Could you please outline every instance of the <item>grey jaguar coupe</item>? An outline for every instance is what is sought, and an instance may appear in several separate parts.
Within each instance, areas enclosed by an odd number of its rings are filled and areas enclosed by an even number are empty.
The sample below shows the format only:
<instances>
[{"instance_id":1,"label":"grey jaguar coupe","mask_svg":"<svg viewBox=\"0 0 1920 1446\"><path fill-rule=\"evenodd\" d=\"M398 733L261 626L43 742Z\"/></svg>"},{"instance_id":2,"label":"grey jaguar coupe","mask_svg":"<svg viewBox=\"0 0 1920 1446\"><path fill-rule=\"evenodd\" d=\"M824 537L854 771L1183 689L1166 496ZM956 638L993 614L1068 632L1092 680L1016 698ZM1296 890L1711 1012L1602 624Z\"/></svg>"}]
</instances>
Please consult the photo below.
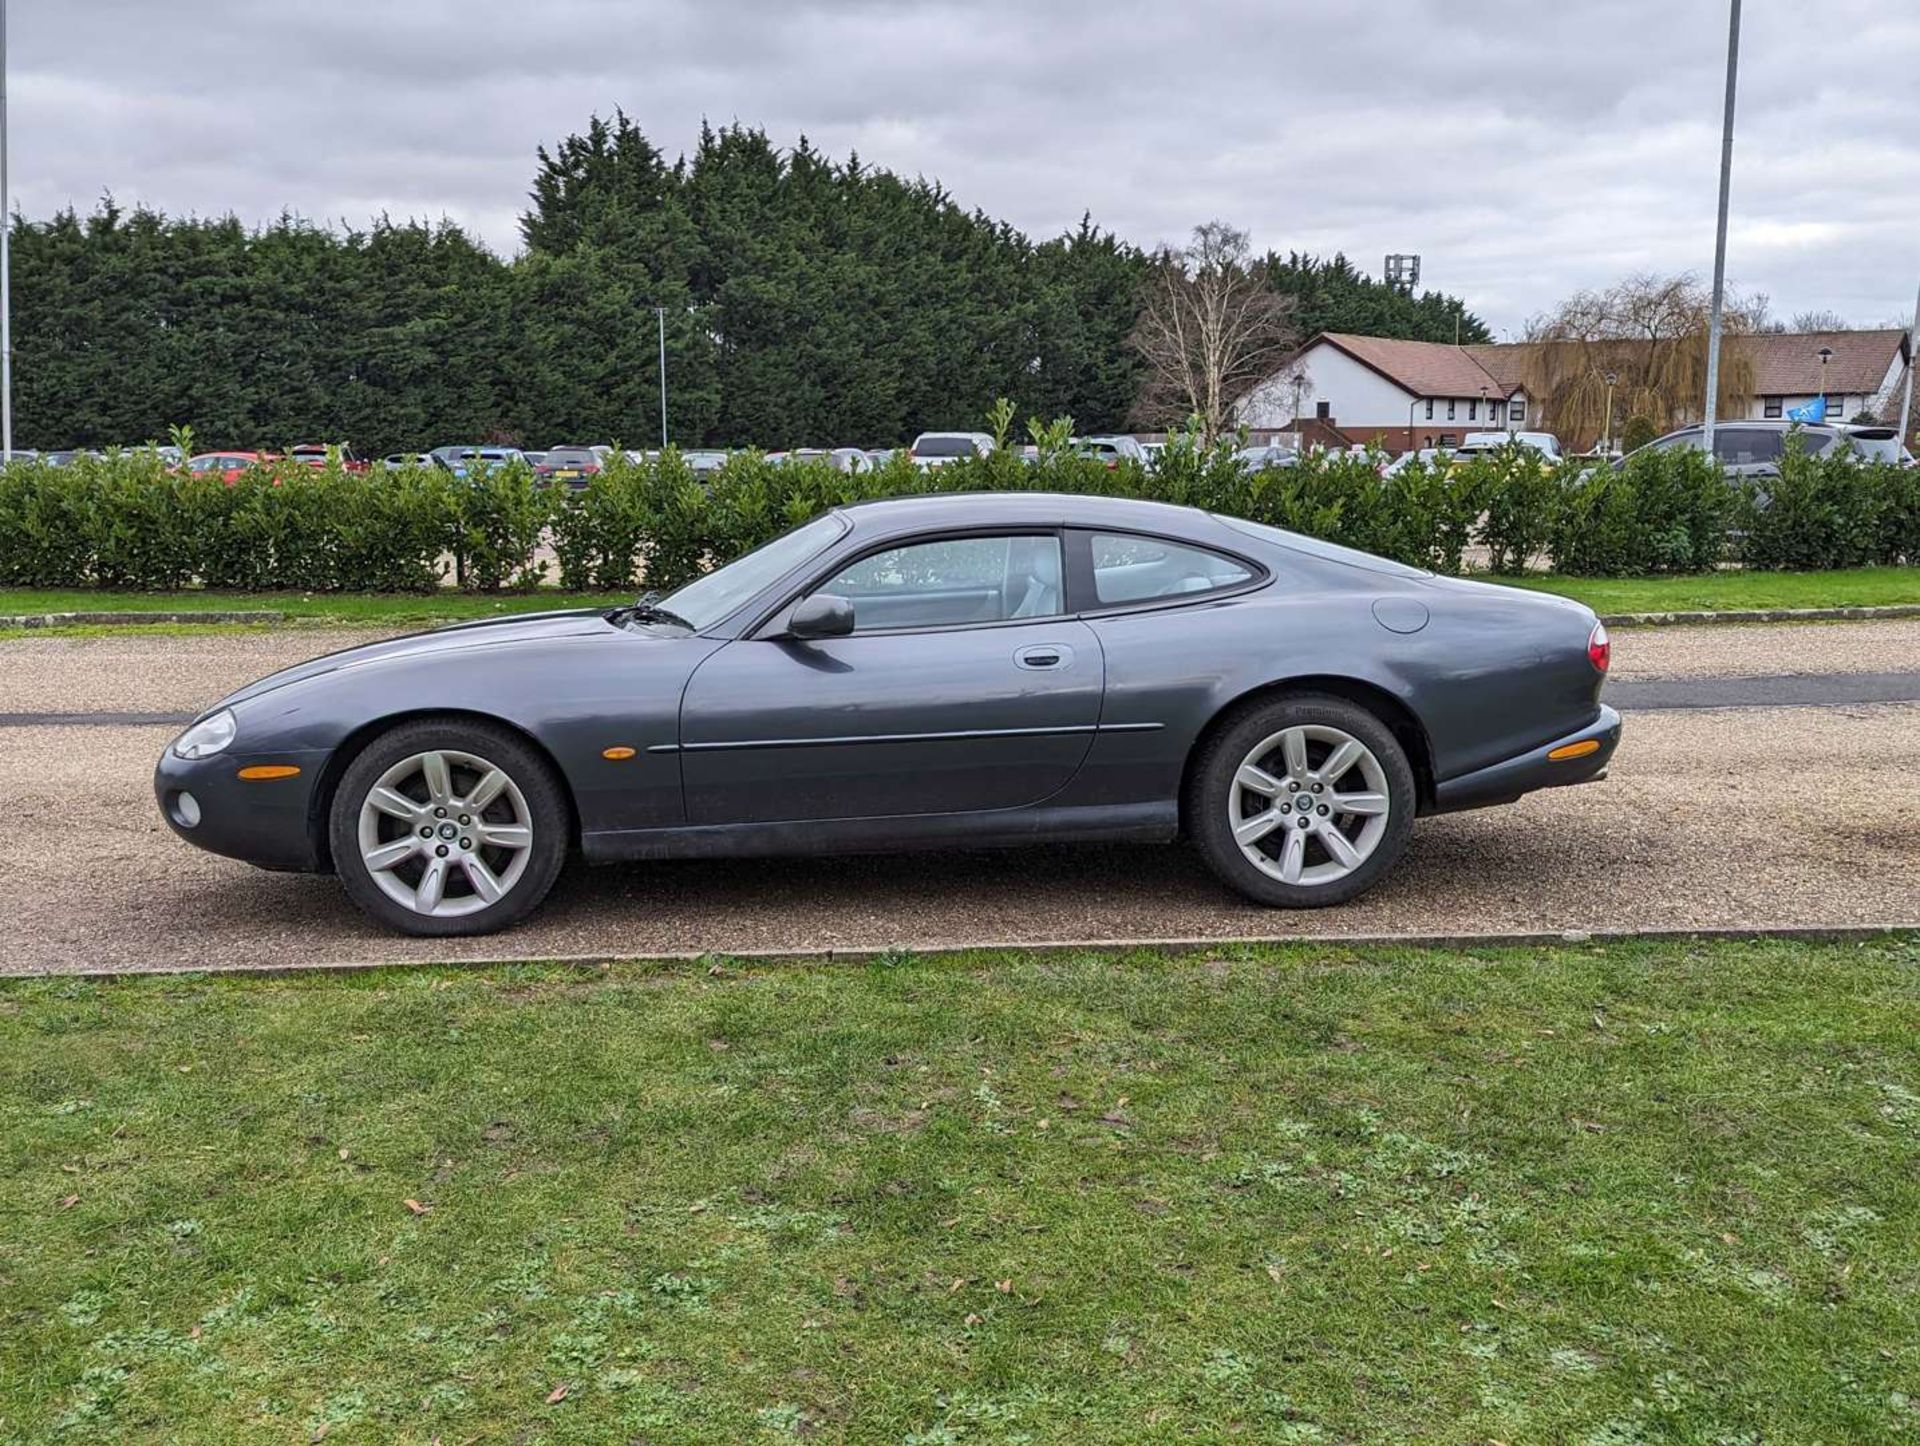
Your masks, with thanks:
<instances>
[{"instance_id":1,"label":"grey jaguar coupe","mask_svg":"<svg viewBox=\"0 0 1920 1446\"><path fill-rule=\"evenodd\" d=\"M162 755L155 786L165 821L189 843L270 869L334 872L368 915L409 934L477 934L515 923L542 902L571 849L592 861L976 847L1084 840L1191 841L1226 885L1263 904L1306 908L1346 902L1379 881L1406 848L1416 816L1509 802L1532 790L1602 777L1619 739L1620 717L1598 700L1610 657L1606 629L1579 603L1440 576L1259 524L1154 502L1043 494L951 494L878 501L832 510L673 592L621 608L517 616L357 647L279 672L232 694L196 720Z\"/></svg>"}]
</instances>

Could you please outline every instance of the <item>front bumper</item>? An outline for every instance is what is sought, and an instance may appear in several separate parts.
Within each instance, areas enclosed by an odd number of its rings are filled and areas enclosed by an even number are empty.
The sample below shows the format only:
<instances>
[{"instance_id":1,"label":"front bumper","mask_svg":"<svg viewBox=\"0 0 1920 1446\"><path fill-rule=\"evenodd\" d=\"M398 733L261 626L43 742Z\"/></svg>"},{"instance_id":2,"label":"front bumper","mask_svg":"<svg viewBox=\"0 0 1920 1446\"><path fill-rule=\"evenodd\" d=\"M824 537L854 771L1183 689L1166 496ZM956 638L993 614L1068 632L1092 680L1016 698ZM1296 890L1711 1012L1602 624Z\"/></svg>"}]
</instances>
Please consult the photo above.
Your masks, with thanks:
<instances>
[{"instance_id":1,"label":"front bumper","mask_svg":"<svg viewBox=\"0 0 1920 1446\"><path fill-rule=\"evenodd\" d=\"M315 834L313 806L327 751L283 751L270 754L231 751L200 760L181 759L168 747L155 770L155 796L164 821L179 837L205 850L274 870L319 871L323 865ZM251 766L298 766L299 774L259 781L243 780L240 771ZM193 807L186 807L181 795L191 795Z\"/></svg>"},{"instance_id":2,"label":"front bumper","mask_svg":"<svg viewBox=\"0 0 1920 1446\"><path fill-rule=\"evenodd\" d=\"M1538 789L1590 782L1603 777L1620 739L1621 719L1614 709L1600 704L1597 717L1587 727L1516 756L1436 785L1433 813L1451 812L1506 803ZM1599 747L1578 757L1555 759L1550 754L1592 742Z\"/></svg>"}]
</instances>

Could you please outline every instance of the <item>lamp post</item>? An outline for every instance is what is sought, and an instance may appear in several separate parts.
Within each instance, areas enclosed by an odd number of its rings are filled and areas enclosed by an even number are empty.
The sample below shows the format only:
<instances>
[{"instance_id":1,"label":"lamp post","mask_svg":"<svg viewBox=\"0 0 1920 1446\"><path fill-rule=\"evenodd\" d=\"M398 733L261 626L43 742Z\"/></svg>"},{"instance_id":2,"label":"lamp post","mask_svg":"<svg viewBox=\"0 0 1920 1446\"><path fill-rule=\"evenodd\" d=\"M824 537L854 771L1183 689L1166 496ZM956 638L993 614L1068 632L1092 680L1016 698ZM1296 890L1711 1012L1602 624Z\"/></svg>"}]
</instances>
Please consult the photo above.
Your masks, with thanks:
<instances>
[{"instance_id":1,"label":"lamp post","mask_svg":"<svg viewBox=\"0 0 1920 1446\"><path fill-rule=\"evenodd\" d=\"M1487 386L1483 385L1479 389L1480 394L1481 414L1484 420L1489 421L1492 419L1486 409L1487 397L1488 390Z\"/></svg>"},{"instance_id":2,"label":"lamp post","mask_svg":"<svg viewBox=\"0 0 1920 1446\"><path fill-rule=\"evenodd\" d=\"M11 463L13 450L12 405L11 391L13 350L11 343L10 301L10 245L11 209L7 178L6 45L6 0L0 0L0 464Z\"/></svg>"},{"instance_id":3,"label":"lamp post","mask_svg":"<svg viewBox=\"0 0 1920 1446\"><path fill-rule=\"evenodd\" d=\"M668 442L667 407L667 384L664 321L666 310L664 306L655 306L658 327L659 347L661 447L663 452L667 448Z\"/></svg>"},{"instance_id":4,"label":"lamp post","mask_svg":"<svg viewBox=\"0 0 1920 1446\"><path fill-rule=\"evenodd\" d=\"M1819 397L1821 405L1821 413L1824 418L1827 392L1827 367L1833 353L1831 348L1823 345L1817 350L1816 354L1820 363L1819 382Z\"/></svg>"},{"instance_id":5,"label":"lamp post","mask_svg":"<svg viewBox=\"0 0 1920 1446\"><path fill-rule=\"evenodd\" d=\"M1411 396L1409 402L1406 452L1410 454L1417 450L1415 446L1414 435L1414 413L1420 399L1416 396Z\"/></svg>"},{"instance_id":6,"label":"lamp post","mask_svg":"<svg viewBox=\"0 0 1920 1446\"><path fill-rule=\"evenodd\" d=\"M1605 421L1603 431L1603 454L1611 456L1611 441L1612 397L1618 374L1610 369L1605 375L1606 393Z\"/></svg>"},{"instance_id":7,"label":"lamp post","mask_svg":"<svg viewBox=\"0 0 1920 1446\"><path fill-rule=\"evenodd\" d=\"M1720 170L1714 269L1710 316L1702 448L1709 454L1713 453L1721 343L1725 272L1725 259L1736 92L1738 47L1740 28L1741 0L1731 0L1728 51L1724 105L1722 153Z\"/></svg>"}]
</instances>

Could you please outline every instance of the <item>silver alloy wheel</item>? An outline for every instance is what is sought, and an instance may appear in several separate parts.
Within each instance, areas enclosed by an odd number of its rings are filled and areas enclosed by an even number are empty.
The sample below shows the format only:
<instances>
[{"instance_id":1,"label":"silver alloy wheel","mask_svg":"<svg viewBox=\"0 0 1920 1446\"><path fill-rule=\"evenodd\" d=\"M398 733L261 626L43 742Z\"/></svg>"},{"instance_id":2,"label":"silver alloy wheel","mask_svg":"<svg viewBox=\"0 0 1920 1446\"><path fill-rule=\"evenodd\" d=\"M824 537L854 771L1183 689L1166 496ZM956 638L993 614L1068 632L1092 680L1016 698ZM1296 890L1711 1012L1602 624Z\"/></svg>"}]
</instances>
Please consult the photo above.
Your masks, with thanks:
<instances>
[{"instance_id":1,"label":"silver alloy wheel","mask_svg":"<svg viewBox=\"0 0 1920 1446\"><path fill-rule=\"evenodd\" d=\"M532 815L523 793L504 770L478 755L450 749L413 754L389 767L369 789L360 809L357 834L361 857L372 879L393 901L414 912L435 917L454 917L478 912L505 897L519 881L531 859Z\"/></svg>"},{"instance_id":2,"label":"silver alloy wheel","mask_svg":"<svg viewBox=\"0 0 1920 1446\"><path fill-rule=\"evenodd\" d=\"M1352 874L1375 850L1386 833L1392 800L1385 771L1370 748L1343 730L1329 725L1305 724L1281 729L1253 747L1234 774L1228 808L1232 834L1246 857L1264 872L1290 885L1326 885Z\"/></svg>"}]
</instances>

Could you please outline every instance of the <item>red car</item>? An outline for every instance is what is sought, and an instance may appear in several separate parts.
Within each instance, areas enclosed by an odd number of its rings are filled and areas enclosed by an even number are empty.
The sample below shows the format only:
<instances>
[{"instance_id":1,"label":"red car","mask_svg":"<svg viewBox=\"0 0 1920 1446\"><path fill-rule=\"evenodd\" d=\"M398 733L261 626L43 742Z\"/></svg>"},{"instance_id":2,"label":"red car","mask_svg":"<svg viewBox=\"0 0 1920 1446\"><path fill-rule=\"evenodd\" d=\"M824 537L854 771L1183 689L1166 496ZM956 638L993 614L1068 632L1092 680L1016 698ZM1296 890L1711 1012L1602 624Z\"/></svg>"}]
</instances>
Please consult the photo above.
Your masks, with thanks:
<instances>
[{"instance_id":1,"label":"red car","mask_svg":"<svg viewBox=\"0 0 1920 1446\"><path fill-rule=\"evenodd\" d=\"M218 472L227 485L231 485L245 472L255 466L280 459L277 454L257 452L213 452L193 456L186 464L189 472L196 473Z\"/></svg>"},{"instance_id":2,"label":"red car","mask_svg":"<svg viewBox=\"0 0 1920 1446\"><path fill-rule=\"evenodd\" d=\"M326 465L329 448L328 444L299 444L292 447L288 454L289 459L312 467L322 467ZM355 473L363 473L370 470L370 463L358 457L345 443L338 446L344 470Z\"/></svg>"}]
</instances>

